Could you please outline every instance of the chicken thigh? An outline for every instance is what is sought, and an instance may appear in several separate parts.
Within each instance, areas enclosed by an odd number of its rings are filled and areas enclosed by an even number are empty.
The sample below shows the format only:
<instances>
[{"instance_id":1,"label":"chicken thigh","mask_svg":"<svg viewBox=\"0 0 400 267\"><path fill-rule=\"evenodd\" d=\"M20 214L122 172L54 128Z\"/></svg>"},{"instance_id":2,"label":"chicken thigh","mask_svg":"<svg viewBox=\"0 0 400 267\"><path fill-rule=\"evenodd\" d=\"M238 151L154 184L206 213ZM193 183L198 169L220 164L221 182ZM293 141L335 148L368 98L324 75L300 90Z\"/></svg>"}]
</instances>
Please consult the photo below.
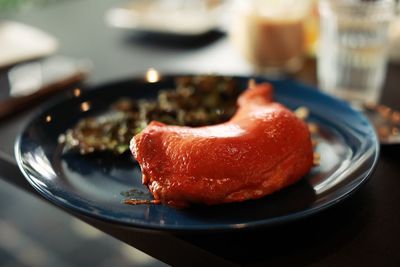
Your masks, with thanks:
<instances>
[{"instance_id":1,"label":"chicken thigh","mask_svg":"<svg viewBox=\"0 0 400 267\"><path fill-rule=\"evenodd\" d=\"M200 203L210 205L242 201L259 198L284 188L296 182L309 172L313 165L313 149L309 131L305 122L296 117L294 113L282 105L272 100L273 90L271 85L267 83L252 86L241 94L237 100L238 110L230 120L221 124L196 128L177 126L171 126L155 121L151 122L143 131L135 136L131 142L131 150L141 167L143 184L147 186L156 200L162 203L177 207L184 207L192 203Z\"/></svg>"}]
</instances>

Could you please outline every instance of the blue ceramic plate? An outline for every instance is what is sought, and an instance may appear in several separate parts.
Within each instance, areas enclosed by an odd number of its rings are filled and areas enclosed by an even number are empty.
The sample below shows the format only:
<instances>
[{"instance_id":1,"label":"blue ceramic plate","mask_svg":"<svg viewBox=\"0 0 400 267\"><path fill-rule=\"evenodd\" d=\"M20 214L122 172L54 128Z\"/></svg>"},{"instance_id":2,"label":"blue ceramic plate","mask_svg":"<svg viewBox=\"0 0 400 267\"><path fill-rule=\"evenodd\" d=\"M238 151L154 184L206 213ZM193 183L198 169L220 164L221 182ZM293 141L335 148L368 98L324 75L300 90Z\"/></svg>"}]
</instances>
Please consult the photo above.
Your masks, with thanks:
<instances>
[{"instance_id":1,"label":"blue ceramic plate","mask_svg":"<svg viewBox=\"0 0 400 267\"><path fill-rule=\"evenodd\" d=\"M21 134L15 146L17 160L20 168L31 185L46 198L56 204L82 214L117 223L139 228L175 231L216 231L246 228L263 227L304 217L321 211L337 203L348 196L368 178L377 162L379 148L377 138L372 127L366 118L343 102L325 95L312 88L293 81L271 81L275 87L275 98L292 109L303 105L310 109L310 120L319 125L320 129L319 143L316 149L321 155L321 165L315 168L300 182L284 190L258 200L209 207L197 206L181 210L162 205L142 205L132 206L123 204L123 192L134 189L147 191L141 183L141 175L139 166L130 158L116 158L112 156L83 156L76 154L63 152L63 147L57 142L58 136L74 125L81 118L103 111L114 101L123 96L135 98L150 98L156 96L158 89L173 88L175 76L169 76L156 83L148 83L139 78L112 83L88 90L80 96L63 99L42 112L32 120ZM236 77L242 87L246 88L248 77Z\"/></svg>"}]
</instances>

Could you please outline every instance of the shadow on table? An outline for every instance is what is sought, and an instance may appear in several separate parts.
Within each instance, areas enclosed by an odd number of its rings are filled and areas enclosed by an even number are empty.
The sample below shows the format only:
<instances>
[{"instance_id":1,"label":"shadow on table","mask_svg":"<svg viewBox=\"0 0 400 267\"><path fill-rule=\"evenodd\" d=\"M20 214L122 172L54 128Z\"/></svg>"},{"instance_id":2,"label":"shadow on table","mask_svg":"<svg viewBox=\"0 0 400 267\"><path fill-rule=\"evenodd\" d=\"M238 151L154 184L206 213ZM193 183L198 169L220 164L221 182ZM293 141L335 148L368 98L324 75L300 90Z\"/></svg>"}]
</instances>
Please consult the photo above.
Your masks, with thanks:
<instances>
[{"instance_id":1,"label":"shadow on table","mask_svg":"<svg viewBox=\"0 0 400 267\"><path fill-rule=\"evenodd\" d=\"M242 202L229 203L220 205L213 205L209 206L201 205L192 205L190 208L179 211L189 218L193 218L200 222L202 222L209 227L211 233L214 230L213 227L221 227L221 223L225 229L240 227L247 228L253 228L257 227L255 222L259 222L259 225L274 224L284 220L287 215L292 215L296 213L301 217L301 211L306 210L316 201L315 191L305 178L297 183L274 194L272 194L256 200L250 200ZM271 223L274 219L276 223Z\"/></svg>"},{"instance_id":2,"label":"shadow on table","mask_svg":"<svg viewBox=\"0 0 400 267\"><path fill-rule=\"evenodd\" d=\"M370 211L367 209L360 209L360 207L367 207L371 205L364 203L368 198L359 195L357 198L353 197L349 198L339 205L329 209L317 215L290 223L264 229L260 229L237 232L230 232L201 236L179 235L177 236L228 260L248 266L294 266L307 266L327 257L335 254L335 250L342 248L349 242L357 237L368 222ZM365 194L365 190L355 193L358 194Z\"/></svg>"},{"instance_id":3,"label":"shadow on table","mask_svg":"<svg viewBox=\"0 0 400 267\"><path fill-rule=\"evenodd\" d=\"M216 41L225 36L223 32L215 30L199 35L195 35L189 36L157 33L141 32L136 32L126 37L126 42L133 43L145 46L149 46L155 48L161 48L159 47L174 49L188 49L186 50L197 49L206 46Z\"/></svg>"}]
</instances>

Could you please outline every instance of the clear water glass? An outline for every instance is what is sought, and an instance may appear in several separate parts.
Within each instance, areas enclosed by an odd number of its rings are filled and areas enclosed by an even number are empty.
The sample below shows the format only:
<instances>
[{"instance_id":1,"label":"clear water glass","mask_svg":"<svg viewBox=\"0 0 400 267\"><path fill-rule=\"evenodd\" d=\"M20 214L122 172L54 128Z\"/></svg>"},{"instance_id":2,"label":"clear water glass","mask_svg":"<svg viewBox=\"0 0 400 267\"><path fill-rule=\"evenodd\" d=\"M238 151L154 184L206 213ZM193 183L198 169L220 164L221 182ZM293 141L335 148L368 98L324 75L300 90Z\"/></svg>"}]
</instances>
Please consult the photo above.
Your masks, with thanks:
<instances>
[{"instance_id":1,"label":"clear water glass","mask_svg":"<svg viewBox=\"0 0 400 267\"><path fill-rule=\"evenodd\" d=\"M321 89L326 92L349 101L356 105L367 103L378 103L386 75L386 71L388 40L388 29L390 21L394 17L395 7L394 1L390 0L321 0L319 4L320 20L320 35L318 57L318 78Z\"/></svg>"}]
</instances>

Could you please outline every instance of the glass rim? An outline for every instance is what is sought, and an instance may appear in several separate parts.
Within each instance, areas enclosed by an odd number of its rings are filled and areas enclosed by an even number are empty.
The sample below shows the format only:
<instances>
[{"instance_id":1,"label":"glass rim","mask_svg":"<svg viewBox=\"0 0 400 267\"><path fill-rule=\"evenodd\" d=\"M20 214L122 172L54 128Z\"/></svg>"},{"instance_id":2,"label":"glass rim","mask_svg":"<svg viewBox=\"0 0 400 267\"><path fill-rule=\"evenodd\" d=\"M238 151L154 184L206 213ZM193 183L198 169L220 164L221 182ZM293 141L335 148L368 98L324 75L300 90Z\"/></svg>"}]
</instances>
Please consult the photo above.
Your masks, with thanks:
<instances>
[{"instance_id":1,"label":"glass rim","mask_svg":"<svg viewBox=\"0 0 400 267\"><path fill-rule=\"evenodd\" d=\"M349 15L357 17L378 16L382 19L389 19L396 14L396 2L393 0L319 0L319 10L321 15L336 14L340 16L344 16ZM385 17L381 17L382 14Z\"/></svg>"},{"instance_id":2,"label":"glass rim","mask_svg":"<svg viewBox=\"0 0 400 267\"><path fill-rule=\"evenodd\" d=\"M356 7L382 7L395 8L396 6L396 1L392 0L319 0L320 4L329 4L329 5L341 8Z\"/></svg>"}]
</instances>

